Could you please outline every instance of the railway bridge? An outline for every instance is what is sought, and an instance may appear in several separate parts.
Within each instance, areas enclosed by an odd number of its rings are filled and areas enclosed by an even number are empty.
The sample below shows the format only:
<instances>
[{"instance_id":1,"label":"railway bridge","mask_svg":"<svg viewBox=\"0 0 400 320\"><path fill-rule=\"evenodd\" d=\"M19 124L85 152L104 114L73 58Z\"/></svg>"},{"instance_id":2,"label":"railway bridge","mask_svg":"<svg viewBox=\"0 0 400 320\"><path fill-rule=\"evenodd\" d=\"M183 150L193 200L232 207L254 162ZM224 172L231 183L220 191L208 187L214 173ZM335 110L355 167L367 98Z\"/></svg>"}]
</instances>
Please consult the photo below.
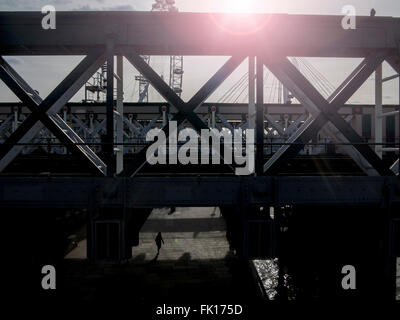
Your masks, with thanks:
<instances>
[{"instance_id":1,"label":"railway bridge","mask_svg":"<svg viewBox=\"0 0 400 320\"><path fill-rule=\"evenodd\" d=\"M2 215L16 218L15 233L20 237L25 216L42 212L64 212L71 209L87 211L88 258L95 260L107 259L122 260L130 257L141 227L154 207L218 206L227 222L229 240L239 256L247 259L279 257L281 262L304 272L298 265L302 255L310 256L317 266L323 258L334 254L336 264L353 264L361 269L361 283L372 269L381 275L375 285L393 297L395 262L400 250L399 109L399 105L382 105L382 84L400 75L400 19L388 17L357 17L357 29L343 30L340 16L318 16L275 14L232 14L156 12L57 12L57 29L44 31L41 26L42 14L34 12L0 12L0 78L21 102L1 102L0 109L0 203ZM168 138L170 122L176 120L179 130L190 128L198 132L211 128L233 132L236 128L255 133L255 170L246 176L237 176L230 165L182 165L178 164L151 166L145 160L150 143L144 139L150 129L160 128ZM226 56L228 60L185 102L142 57L153 56ZM55 88L47 97L41 97L7 61L9 56L57 56L84 56L82 60ZM342 70L349 75L329 97L324 96L288 57L360 58L361 62L354 70ZM143 75L166 101L153 103L136 103L123 100L124 58ZM249 102L245 104L214 103L207 100L242 63L248 63L249 83ZM107 79L105 102L69 102L105 62ZM266 104L264 94L264 74L267 68L299 103ZM376 105L354 105L346 103L374 72L376 85ZM388 79L382 78L382 65L386 61L398 75Z\"/></svg>"}]
</instances>

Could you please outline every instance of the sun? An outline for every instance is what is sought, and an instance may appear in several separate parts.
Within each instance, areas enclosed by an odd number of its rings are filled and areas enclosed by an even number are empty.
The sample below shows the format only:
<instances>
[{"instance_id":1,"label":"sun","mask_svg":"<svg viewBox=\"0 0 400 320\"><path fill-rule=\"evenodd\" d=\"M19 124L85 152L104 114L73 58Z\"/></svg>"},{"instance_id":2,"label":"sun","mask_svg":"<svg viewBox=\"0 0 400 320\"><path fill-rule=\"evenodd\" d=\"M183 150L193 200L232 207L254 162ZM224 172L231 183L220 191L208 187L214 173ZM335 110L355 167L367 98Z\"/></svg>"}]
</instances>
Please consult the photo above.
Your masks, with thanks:
<instances>
[{"instance_id":1,"label":"sun","mask_svg":"<svg viewBox=\"0 0 400 320\"><path fill-rule=\"evenodd\" d=\"M255 8L254 4L254 0L230 0L229 3L229 11L235 13L249 13L254 12Z\"/></svg>"}]
</instances>

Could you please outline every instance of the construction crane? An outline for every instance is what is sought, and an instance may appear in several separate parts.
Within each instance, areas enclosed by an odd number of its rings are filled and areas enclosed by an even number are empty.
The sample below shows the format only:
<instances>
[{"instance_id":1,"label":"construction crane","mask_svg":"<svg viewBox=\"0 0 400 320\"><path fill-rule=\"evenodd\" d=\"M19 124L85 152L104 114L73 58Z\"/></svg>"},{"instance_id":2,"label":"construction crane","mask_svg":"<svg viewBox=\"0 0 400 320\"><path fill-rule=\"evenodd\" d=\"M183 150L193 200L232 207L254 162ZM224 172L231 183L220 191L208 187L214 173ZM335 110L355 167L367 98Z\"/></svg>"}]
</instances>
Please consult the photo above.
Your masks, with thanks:
<instances>
[{"instance_id":1,"label":"construction crane","mask_svg":"<svg viewBox=\"0 0 400 320\"><path fill-rule=\"evenodd\" d=\"M183 56L170 56L170 70L169 85L178 96L181 96L182 91L183 77ZM178 10L175 6L175 0L155 0L155 2L152 6L152 11L157 12L177 12ZM139 97L138 102L148 102L148 91L150 83L143 75L139 75L134 78L139 84ZM150 56L142 56L145 62L149 64L150 62Z\"/></svg>"},{"instance_id":2,"label":"construction crane","mask_svg":"<svg viewBox=\"0 0 400 320\"><path fill-rule=\"evenodd\" d=\"M101 102L105 101L107 84L106 72L107 68L106 62L87 82L85 85L85 97L83 102Z\"/></svg>"}]
</instances>

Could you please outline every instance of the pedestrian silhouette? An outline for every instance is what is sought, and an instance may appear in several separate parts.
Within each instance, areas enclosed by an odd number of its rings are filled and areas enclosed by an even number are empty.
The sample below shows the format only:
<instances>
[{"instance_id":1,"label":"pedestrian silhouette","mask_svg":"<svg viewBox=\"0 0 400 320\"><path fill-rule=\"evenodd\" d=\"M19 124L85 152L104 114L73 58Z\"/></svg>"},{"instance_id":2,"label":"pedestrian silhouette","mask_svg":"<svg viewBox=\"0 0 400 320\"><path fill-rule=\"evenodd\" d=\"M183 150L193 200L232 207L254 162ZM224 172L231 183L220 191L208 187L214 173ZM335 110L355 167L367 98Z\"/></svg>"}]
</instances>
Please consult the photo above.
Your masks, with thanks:
<instances>
[{"instance_id":1,"label":"pedestrian silhouette","mask_svg":"<svg viewBox=\"0 0 400 320\"><path fill-rule=\"evenodd\" d=\"M373 17L377 16L376 15L376 11L373 7L370 12L370 16Z\"/></svg>"},{"instance_id":2,"label":"pedestrian silhouette","mask_svg":"<svg viewBox=\"0 0 400 320\"><path fill-rule=\"evenodd\" d=\"M157 256L159 255L160 249L162 245L163 243L164 245L164 241L162 237L161 232L158 232L157 236L156 236L155 240L157 247Z\"/></svg>"}]
</instances>

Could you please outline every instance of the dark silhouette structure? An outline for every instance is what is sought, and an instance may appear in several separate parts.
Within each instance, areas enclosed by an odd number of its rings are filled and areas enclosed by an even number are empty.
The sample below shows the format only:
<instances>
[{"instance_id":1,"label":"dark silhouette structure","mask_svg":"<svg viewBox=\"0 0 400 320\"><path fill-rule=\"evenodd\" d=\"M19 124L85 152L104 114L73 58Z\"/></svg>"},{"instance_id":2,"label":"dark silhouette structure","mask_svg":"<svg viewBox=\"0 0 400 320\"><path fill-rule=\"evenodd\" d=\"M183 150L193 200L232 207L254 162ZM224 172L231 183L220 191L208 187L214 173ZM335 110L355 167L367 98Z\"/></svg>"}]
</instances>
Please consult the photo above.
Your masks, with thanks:
<instances>
[{"instance_id":1,"label":"dark silhouette structure","mask_svg":"<svg viewBox=\"0 0 400 320\"><path fill-rule=\"evenodd\" d=\"M157 255L158 257L162 244L164 244L164 241L162 237L161 232L158 232L157 236L156 236L155 240L157 247Z\"/></svg>"}]
</instances>

